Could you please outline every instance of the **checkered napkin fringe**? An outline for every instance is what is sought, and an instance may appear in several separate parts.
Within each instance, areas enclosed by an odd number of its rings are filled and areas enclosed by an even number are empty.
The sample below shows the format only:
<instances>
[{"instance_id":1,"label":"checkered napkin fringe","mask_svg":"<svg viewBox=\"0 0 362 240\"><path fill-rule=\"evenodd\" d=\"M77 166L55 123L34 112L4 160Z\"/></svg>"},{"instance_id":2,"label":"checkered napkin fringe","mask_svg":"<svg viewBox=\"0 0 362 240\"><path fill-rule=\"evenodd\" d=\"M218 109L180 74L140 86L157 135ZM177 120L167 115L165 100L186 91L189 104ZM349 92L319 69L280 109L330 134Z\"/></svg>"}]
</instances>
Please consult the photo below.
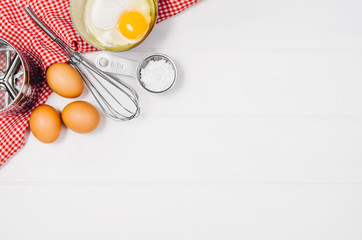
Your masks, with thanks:
<instances>
[{"instance_id":1,"label":"checkered napkin fringe","mask_svg":"<svg viewBox=\"0 0 362 240\"><path fill-rule=\"evenodd\" d=\"M21 7L17 4L19 0L0 0L0 37L6 40L12 44L18 49L25 52L33 58L44 71L49 66L54 63L61 62L67 62L67 58L58 46L30 20ZM37 15L40 18L66 43L81 52L95 51L96 49L85 42L76 32L72 25L69 13L70 0L30 0L30 5ZM25 143L25 134L28 124L31 111L20 116L14 117L0 117L0 166L21 148ZM199 1L200 0L159 0L159 15L156 23L161 22L181 12ZM44 104L51 93L50 89L45 82L44 84L41 95L35 106ZM19 1L21 5L26 0Z\"/></svg>"}]
</instances>

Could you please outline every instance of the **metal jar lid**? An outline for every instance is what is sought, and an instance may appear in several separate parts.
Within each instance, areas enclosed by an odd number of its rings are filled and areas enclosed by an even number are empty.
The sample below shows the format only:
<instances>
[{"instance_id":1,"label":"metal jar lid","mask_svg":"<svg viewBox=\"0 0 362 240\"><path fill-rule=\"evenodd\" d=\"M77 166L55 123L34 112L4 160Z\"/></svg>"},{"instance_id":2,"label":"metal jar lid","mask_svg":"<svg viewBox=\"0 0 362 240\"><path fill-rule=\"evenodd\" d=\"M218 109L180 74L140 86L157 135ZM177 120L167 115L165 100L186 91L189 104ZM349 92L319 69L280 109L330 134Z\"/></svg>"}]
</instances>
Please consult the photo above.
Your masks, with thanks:
<instances>
[{"instance_id":1,"label":"metal jar lid","mask_svg":"<svg viewBox=\"0 0 362 240\"><path fill-rule=\"evenodd\" d=\"M19 54L14 47L4 40L0 39L0 111L4 110L13 104L19 94L24 82L24 67L21 58Z\"/></svg>"},{"instance_id":2,"label":"metal jar lid","mask_svg":"<svg viewBox=\"0 0 362 240\"><path fill-rule=\"evenodd\" d=\"M43 74L38 65L24 53L18 50L8 42L0 38L0 116L18 115L28 110L32 107L39 96L41 88L41 83L44 79Z\"/></svg>"}]
</instances>

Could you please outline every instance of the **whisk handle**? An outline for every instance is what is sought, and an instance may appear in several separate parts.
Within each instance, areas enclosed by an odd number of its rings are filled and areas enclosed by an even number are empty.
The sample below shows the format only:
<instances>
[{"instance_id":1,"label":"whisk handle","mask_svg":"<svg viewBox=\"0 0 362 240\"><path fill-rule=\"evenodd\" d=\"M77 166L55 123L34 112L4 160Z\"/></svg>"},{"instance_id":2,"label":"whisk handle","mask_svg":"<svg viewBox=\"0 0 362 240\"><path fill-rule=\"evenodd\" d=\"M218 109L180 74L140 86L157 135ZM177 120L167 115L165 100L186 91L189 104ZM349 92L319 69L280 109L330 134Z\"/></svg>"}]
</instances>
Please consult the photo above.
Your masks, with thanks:
<instances>
[{"instance_id":1,"label":"whisk handle","mask_svg":"<svg viewBox=\"0 0 362 240\"><path fill-rule=\"evenodd\" d=\"M30 7L26 6L28 7L24 7L25 12L27 13L29 17L33 20L36 25L37 25L58 45L69 58L74 54L74 50L70 47L64 42L41 20L40 20Z\"/></svg>"},{"instance_id":2,"label":"whisk handle","mask_svg":"<svg viewBox=\"0 0 362 240\"><path fill-rule=\"evenodd\" d=\"M29 16L44 32L54 41L56 41L56 39L58 39L57 35L49 28L45 25L43 21L39 19L30 7L24 7L24 9Z\"/></svg>"}]
</instances>

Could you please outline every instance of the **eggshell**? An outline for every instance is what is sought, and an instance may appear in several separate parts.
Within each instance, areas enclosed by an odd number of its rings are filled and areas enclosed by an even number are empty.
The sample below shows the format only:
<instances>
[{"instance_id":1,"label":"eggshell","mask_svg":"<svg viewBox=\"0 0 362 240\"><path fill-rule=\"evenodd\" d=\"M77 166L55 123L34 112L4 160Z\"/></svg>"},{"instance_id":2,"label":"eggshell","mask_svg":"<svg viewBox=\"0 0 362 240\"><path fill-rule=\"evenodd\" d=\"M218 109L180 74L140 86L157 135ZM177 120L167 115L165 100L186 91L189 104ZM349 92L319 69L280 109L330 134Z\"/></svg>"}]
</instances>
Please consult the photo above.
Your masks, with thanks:
<instances>
[{"instance_id":1,"label":"eggshell","mask_svg":"<svg viewBox=\"0 0 362 240\"><path fill-rule=\"evenodd\" d=\"M62 126L61 119L59 114L57 110L52 107L48 105L41 105L34 109L30 117L30 128L33 135L40 141L44 143L51 143L57 140L61 132Z\"/></svg>"},{"instance_id":2,"label":"eggshell","mask_svg":"<svg viewBox=\"0 0 362 240\"><path fill-rule=\"evenodd\" d=\"M75 132L80 133L88 133L96 129L100 121L100 115L96 108L88 102L80 101L76 101L69 104L63 109L62 114L62 118L65 125L70 129Z\"/></svg>"},{"instance_id":3,"label":"eggshell","mask_svg":"<svg viewBox=\"0 0 362 240\"><path fill-rule=\"evenodd\" d=\"M80 75L77 70L68 64L64 63L57 63L50 66L47 70L46 75L46 79L49 86L54 92L63 97L70 98L74 98L79 96L82 94L84 87L83 81Z\"/></svg>"}]
</instances>

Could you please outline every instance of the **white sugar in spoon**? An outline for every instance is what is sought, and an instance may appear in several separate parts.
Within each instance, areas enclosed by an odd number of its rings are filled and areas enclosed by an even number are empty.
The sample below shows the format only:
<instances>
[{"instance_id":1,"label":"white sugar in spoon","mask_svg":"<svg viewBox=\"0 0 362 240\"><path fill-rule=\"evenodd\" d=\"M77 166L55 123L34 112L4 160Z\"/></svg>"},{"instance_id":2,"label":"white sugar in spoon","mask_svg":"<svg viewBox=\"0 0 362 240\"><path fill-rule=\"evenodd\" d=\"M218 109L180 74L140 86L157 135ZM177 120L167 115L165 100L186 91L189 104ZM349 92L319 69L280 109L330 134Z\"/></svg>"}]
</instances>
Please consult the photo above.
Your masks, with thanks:
<instances>
[{"instance_id":1,"label":"white sugar in spoon","mask_svg":"<svg viewBox=\"0 0 362 240\"><path fill-rule=\"evenodd\" d=\"M150 92L155 93L162 93L170 89L174 84L176 80L177 76L177 71L175 63L167 56L163 54L152 54L146 57L139 62L133 61L120 57L108 54L102 53L97 56L95 61L95 65L101 70L105 72L113 73L130 76L136 78L143 88ZM166 64L168 64L164 66L168 66L173 74L171 78L167 78L167 76L161 76L164 72L159 70L153 73L149 73L152 69L148 70L147 66L153 61L156 62L162 61L163 59ZM152 78L147 78L142 79L143 75L143 71L146 75L146 71L147 73L152 74ZM149 82L151 80L157 82ZM164 81L161 83L156 81ZM159 86L156 89L155 86Z\"/></svg>"}]
</instances>

